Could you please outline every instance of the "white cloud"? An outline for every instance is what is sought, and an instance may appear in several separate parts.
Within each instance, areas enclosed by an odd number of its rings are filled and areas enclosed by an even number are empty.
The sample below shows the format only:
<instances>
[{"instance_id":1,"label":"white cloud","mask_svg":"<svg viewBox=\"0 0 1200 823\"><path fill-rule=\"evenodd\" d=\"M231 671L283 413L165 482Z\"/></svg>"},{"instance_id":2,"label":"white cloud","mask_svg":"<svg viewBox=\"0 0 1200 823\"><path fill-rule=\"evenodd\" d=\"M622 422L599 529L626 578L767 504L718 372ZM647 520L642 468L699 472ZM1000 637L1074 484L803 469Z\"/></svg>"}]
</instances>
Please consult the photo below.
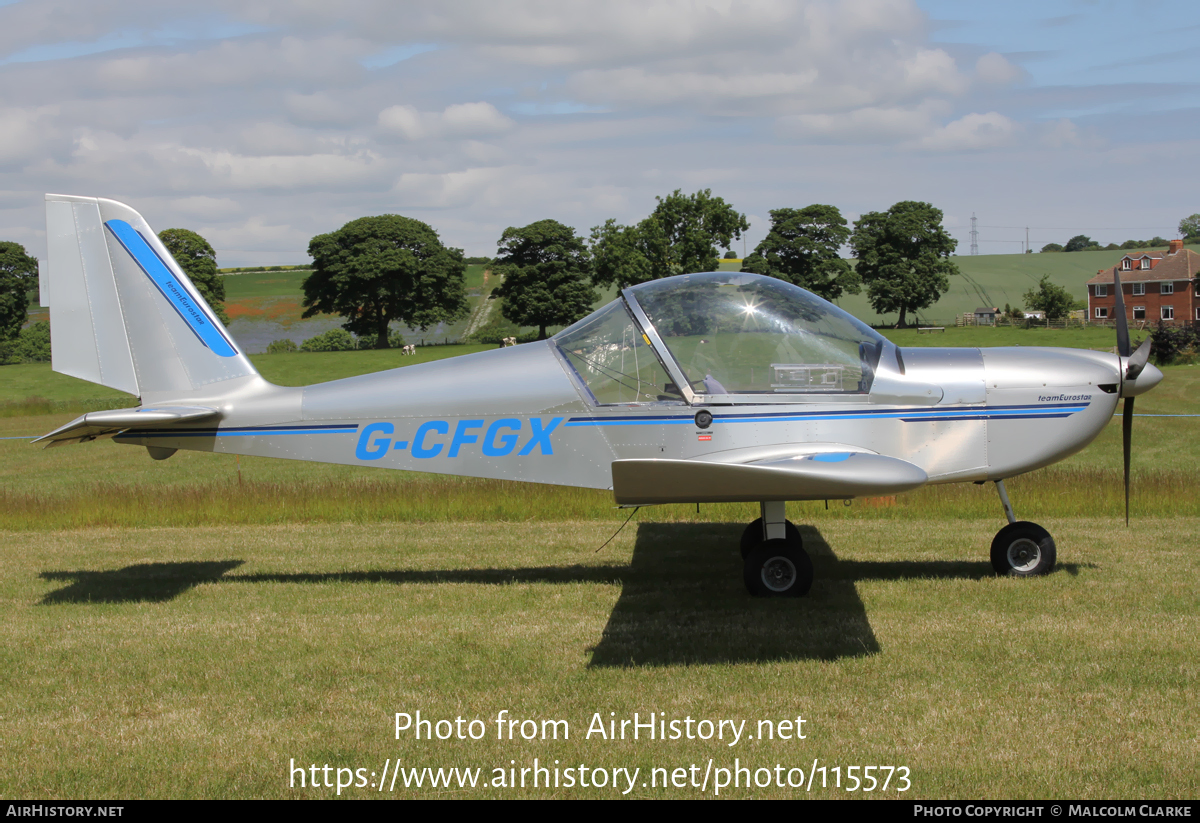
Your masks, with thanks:
<instances>
[{"instance_id":1,"label":"white cloud","mask_svg":"<svg viewBox=\"0 0 1200 823\"><path fill-rule=\"evenodd\" d=\"M284 95L284 106L294 121L308 125L344 125L352 122L356 114L355 108L346 101L344 96L321 91L308 94L289 92Z\"/></svg>"},{"instance_id":2,"label":"white cloud","mask_svg":"<svg viewBox=\"0 0 1200 823\"><path fill-rule=\"evenodd\" d=\"M351 155L327 154L300 155L249 156L223 151L183 149L181 153L200 161L207 173L207 184L242 190L272 190L339 189L381 186L381 177L387 178L387 164L371 153Z\"/></svg>"},{"instance_id":3,"label":"white cloud","mask_svg":"<svg viewBox=\"0 0 1200 823\"><path fill-rule=\"evenodd\" d=\"M948 152L978 150L1002 147L1011 144L1015 138L1018 130L1016 124L1006 116L993 111L985 114L972 113L949 123L919 141L918 146L926 151L944 151Z\"/></svg>"},{"instance_id":4,"label":"white cloud","mask_svg":"<svg viewBox=\"0 0 1200 823\"><path fill-rule=\"evenodd\" d=\"M781 137L808 142L829 142L862 144L879 143L891 143L928 134L937 128L936 119L948 113L948 106L936 101L929 101L919 106L910 108L866 107L847 112L827 114L798 115L779 118L776 128Z\"/></svg>"},{"instance_id":5,"label":"white cloud","mask_svg":"<svg viewBox=\"0 0 1200 823\"><path fill-rule=\"evenodd\" d=\"M173 199L169 202L172 210L186 217L204 220L229 220L240 214L242 209L238 202L229 198L217 198L200 195Z\"/></svg>"},{"instance_id":6,"label":"white cloud","mask_svg":"<svg viewBox=\"0 0 1200 823\"><path fill-rule=\"evenodd\" d=\"M51 133L49 117L54 111L54 107L43 107L35 109L13 108L0 108L0 166L23 162L37 156Z\"/></svg>"},{"instance_id":7,"label":"white cloud","mask_svg":"<svg viewBox=\"0 0 1200 823\"><path fill-rule=\"evenodd\" d=\"M903 81L903 88L911 93L939 93L957 95L966 91L968 84L967 78L959 72L954 60L942 49L920 49L913 55L902 61Z\"/></svg>"},{"instance_id":8,"label":"white cloud","mask_svg":"<svg viewBox=\"0 0 1200 823\"><path fill-rule=\"evenodd\" d=\"M1045 125L1041 137L1042 144L1052 148L1062 148L1078 146L1082 145L1083 141L1076 125L1068 119L1062 119Z\"/></svg>"},{"instance_id":9,"label":"white cloud","mask_svg":"<svg viewBox=\"0 0 1200 823\"><path fill-rule=\"evenodd\" d=\"M378 117L378 125L383 132L406 140L475 138L499 134L513 127L513 121L499 112L492 104L484 102L453 104L441 112L422 112L410 105L393 105L381 111Z\"/></svg>"},{"instance_id":10,"label":"white cloud","mask_svg":"<svg viewBox=\"0 0 1200 823\"><path fill-rule=\"evenodd\" d=\"M505 176L505 171L498 168L473 168L460 171L442 174L414 173L403 174L392 188L392 192L407 208L436 208L441 209L476 205L488 189Z\"/></svg>"},{"instance_id":11,"label":"white cloud","mask_svg":"<svg viewBox=\"0 0 1200 823\"><path fill-rule=\"evenodd\" d=\"M1006 85L1019 79L1022 75L1021 69L1011 63L1003 56L995 52L991 52L980 57L976 63L976 75L982 82L995 85Z\"/></svg>"}]
</instances>

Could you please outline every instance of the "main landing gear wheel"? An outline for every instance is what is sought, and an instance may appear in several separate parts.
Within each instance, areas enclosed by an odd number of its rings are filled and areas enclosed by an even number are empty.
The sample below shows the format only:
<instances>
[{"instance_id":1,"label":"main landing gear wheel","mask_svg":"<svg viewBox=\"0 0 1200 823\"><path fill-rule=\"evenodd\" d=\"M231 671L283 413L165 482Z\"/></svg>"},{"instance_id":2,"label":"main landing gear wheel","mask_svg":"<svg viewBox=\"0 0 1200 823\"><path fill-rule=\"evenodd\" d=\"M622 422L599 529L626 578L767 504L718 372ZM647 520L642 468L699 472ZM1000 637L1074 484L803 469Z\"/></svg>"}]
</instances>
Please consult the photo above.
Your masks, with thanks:
<instances>
[{"instance_id":1,"label":"main landing gear wheel","mask_svg":"<svg viewBox=\"0 0 1200 823\"><path fill-rule=\"evenodd\" d=\"M1052 571L1056 562L1056 546L1049 532L1033 522L1019 521L1003 527L994 538L991 547L991 563L997 574L1018 577L1045 575Z\"/></svg>"},{"instance_id":2,"label":"main landing gear wheel","mask_svg":"<svg viewBox=\"0 0 1200 823\"><path fill-rule=\"evenodd\" d=\"M813 583L814 572L811 560L799 543L783 539L762 541L748 553L744 562L744 582L750 594L759 597L800 597L808 593Z\"/></svg>"},{"instance_id":3,"label":"main landing gear wheel","mask_svg":"<svg viewBox=\"0 0 1200 823\"><path fill-rule=\"evenodd\" d=\"M761 517L749 524L743 532L740 539L740 548L741 556L745 559L753 548L763 542L763 522ZM794 543L797 547L802 547L802 539L799 529L790 521L785 521L786 540L790 543Z\"/></svg>"}]
</instances>

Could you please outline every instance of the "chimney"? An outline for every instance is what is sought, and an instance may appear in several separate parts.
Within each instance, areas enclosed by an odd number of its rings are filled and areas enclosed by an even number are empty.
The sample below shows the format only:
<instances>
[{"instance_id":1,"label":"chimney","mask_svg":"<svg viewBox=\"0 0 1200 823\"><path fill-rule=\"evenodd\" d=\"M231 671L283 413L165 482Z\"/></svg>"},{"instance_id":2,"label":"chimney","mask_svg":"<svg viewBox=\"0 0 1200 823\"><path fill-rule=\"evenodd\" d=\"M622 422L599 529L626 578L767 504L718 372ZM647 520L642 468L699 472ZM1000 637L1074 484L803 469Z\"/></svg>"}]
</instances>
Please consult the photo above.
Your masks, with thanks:
<instances>
[{"instance_id":1,"label":"chimney","mask_svg":"<svg viewBox=\"0 0 1200 823\"><path fill-rule=\"evenodd\" d=\"M1182 250L1183 246L1183 239L1177 239L1169 241L1168 255L1172 255Z\"/></svg>"}]
</instances>

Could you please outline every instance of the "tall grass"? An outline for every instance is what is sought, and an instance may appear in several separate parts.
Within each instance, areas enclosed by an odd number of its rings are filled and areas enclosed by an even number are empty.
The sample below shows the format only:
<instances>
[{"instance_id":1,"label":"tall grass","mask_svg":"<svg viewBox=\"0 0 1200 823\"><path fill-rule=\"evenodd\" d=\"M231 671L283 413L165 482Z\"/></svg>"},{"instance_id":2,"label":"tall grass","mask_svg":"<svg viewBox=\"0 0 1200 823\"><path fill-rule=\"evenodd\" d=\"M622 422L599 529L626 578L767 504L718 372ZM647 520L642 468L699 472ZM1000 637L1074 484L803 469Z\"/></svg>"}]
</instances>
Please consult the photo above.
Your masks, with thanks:
<instances>
[{"instance_id":1,"label":"tall grass","mask_svg":"<svg viewBox=\"0 0 1200 823\"><path fill-rule=\"evenodd\" d=\"M245 481L212 479L181 487L111 481L71 487L65 492L27 491L12 487L0 489L0 529L19 531L106 527L185 526L240 524L504 521L624 520L629 513L615 507L610 492L492 480L435 476L416 478L411 476L325 479L312 481ZM883 519L929 518L952 519L1003 518L996 492L990 483L931 486L895 497L842 501L789 503L789 517L801 523L850 518ZM1123 480L1119 471L1081 467L1053 467L1006 483L1019 518L1119 516L1124 512ZM1135 516L1192 516L1200 514L1200 502L1193 493L1194 477L1181 470L1134 475L1131 506ZM746 522L758 516L755 504L662 505L639 514L637 518L657 521Z\"/></svg>"},{"instance_id":2,"label":"tall grass","mask_svg":"<svg viewBox=\"0 0 1200 823\"><path fill-rule=\"evenodd\" d=\"M20 400L12 400L0 401L0 418L4 418L56 414L81 414L94 411L132 407L136 405L136 401L128 397L60 399L51 399L40 396L31 396Z\"/></svg>"}]
</instances>

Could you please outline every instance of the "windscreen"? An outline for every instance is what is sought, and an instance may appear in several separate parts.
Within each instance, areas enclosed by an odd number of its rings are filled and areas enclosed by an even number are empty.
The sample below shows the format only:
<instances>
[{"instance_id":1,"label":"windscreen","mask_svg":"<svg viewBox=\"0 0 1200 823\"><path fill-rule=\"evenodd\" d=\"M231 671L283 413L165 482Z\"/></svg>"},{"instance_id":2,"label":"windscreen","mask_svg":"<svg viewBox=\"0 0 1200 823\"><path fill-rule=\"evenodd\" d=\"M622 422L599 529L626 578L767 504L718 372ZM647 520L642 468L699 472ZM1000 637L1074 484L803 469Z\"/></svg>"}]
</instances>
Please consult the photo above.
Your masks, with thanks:
<instances>
[{"instance_id":1,"label":"windscreen","mask_svg":"<svg viewBox=\"0 0 1200 823\"><path fill-rule=\"evenodd\" d=\"M831 303L780 279L740 273L715 272L677 276L641 284L626 291L641 307L698 394L850 393L868 391L884 340L875 331Z\"/></svg>"},{"instance_id":2,"label":"windscreen","mask_svg":"<svg viewBox=\"0 0 1200 823\"><path fill-rule=\"evenodd\" d=\"M618 299L554 336L553 340L598 403L603 405L671 401L682 401L681 397L626 308L623 300Z\"/></svg>"}]
</instances>

